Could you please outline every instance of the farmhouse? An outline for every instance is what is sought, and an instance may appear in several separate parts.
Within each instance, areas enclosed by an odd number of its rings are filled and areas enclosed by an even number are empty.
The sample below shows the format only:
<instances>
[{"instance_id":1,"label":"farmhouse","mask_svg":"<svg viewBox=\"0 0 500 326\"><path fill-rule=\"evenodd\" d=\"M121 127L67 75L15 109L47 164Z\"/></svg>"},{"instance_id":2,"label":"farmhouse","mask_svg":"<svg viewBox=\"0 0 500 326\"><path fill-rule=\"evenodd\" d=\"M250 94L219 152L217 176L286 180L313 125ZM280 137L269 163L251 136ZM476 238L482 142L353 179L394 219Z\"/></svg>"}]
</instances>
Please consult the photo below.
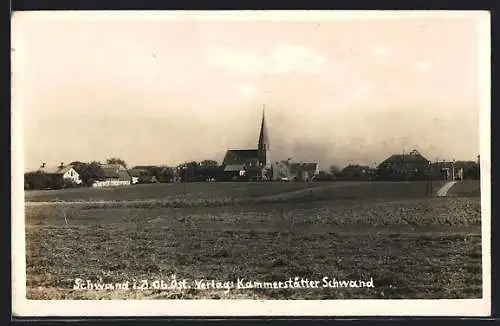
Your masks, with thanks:
<instances>
[{"instance_id":1,"label":"farmhouse","mask_svg":"<svg viewBox=\"0 0 500 326\"><path fill-rule=\"evenodd\" d=\"M416 149L407 154L394 154L378 165L378 174L381 179L396 180L410 180L421 179L427 176L430 170L430 161L421 155Z\"/></svg>"},{"instance_id":2,"label":"farmhouse","mask_svg":"<svg viewBox=\"0 0 500 326\"><path fill-rule=\"evenodd\" d=\"M104 176L103 180L98 180L93 183L92 187L98 187L119 186L130 185L134 181L132 177L128 171L125 167L119 164L102 164L101 166L102 170L103 168Z\"/></svg>"},{"instance_id":3,"label":"farmhouse","mask_svg":"<svg viewBox=\"0 0 500 326\"><path fill-rule=\"evenodd\" d=\"M267 128L265 121L265 116L263 112L257 149L231 149L227 151L223 160L223 173L225 179L245 179L250 180L254 179L261 180L268 180L272 178L271 154L270 150L269 139Z\"/></svg>"},{"instance_id":4,"label":"farmhouse","mask_svg":"<svg viewBox=\"0 0 500 326\"><path fill-rule=\"evenodd\" d=\"M67 181L71 181L78 185L82 183L82 181L77 171L73 167L72 165L65 165L62 161L59 166L53 167L46 167L46 163L43 163L39 170L41 172L50 177L55 182L62 181L60 182Z\"/></svg>"},{"instance_id":5,"label":"farmhouse","mask_svg":"<svg viewBox=\"0 0 500 326\"><path fill-rule=\"evenodd\" d=\"M59 166L51 167L47 167L45 163L43 163L38 170L27 172L24 175L25 190L34 189L58 189L72 186L73 185L80 185L82 181L78 172L74 169L72 165L65 165L62 162Z\"/></svg>"}]
</instances>

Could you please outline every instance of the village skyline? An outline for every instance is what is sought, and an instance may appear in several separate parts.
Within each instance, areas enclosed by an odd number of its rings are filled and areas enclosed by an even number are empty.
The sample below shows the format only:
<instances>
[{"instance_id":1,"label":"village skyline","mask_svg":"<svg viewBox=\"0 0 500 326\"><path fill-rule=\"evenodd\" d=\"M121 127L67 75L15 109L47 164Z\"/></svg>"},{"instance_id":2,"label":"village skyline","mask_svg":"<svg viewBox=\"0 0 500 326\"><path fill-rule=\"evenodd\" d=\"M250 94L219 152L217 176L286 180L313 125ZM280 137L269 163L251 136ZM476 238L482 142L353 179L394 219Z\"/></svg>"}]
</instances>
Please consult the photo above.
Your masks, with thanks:
<instances>
[{"instance_id":1,"label":"village skyline","mask_svg":"<svg viewBox=\"0 0 500 326\"><path fill-rule=\"evenodd\" d=\"M401 19L258 20L170 19L167 14L164 19L139 19L117 14L113 20L82 14L61 17L50 13L27 13L23 20L14 21L13 92L23 98L13 110L22 115L26 170L37 168L41 163L104 160L109 157L121 157L131 165L154 164L176 165L186 161L212 159L220 162L229 148L254 148L263 104L266 108L273 160L292 158L301 161L315 161L321 165L376 164L390 155L416 149L430 160L475 160L479 152L480 66L479 19L473 15L447 18L417 17Z\"/></svg>"}]
</instances>

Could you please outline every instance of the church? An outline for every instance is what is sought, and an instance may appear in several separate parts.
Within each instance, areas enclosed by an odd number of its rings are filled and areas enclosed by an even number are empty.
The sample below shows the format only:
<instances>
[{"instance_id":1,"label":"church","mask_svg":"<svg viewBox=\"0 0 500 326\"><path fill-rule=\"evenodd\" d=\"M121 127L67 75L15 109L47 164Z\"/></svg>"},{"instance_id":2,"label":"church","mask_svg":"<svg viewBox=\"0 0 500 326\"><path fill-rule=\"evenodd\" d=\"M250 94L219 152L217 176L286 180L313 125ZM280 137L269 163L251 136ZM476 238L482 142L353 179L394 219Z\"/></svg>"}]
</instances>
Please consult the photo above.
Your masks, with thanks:
<instances>
[{"instance_id":1,"label":"church","mask_svg":"<svg viewBox=\"0 0 500 326\"><path fill-rule=\"evenodd\" d=\"M271 154L269 142L269 138L265 118L265 113L263 110L257 149L229 149L226 153L222 163L224 174L228 180L272 180L272 175Z\"/></svg>"}]
</instances>

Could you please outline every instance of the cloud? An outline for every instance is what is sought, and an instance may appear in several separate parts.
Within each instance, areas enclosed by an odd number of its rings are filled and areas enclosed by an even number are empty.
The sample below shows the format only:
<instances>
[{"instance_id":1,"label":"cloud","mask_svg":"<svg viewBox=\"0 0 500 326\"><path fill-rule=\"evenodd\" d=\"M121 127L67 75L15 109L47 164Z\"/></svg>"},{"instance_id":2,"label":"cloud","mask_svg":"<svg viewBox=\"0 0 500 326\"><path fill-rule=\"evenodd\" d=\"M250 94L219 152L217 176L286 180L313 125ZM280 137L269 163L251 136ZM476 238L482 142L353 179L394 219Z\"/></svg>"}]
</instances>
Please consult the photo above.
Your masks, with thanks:
<instances>
[{"instance_id":1,"label":"cloud","mask_svg":"<svg viewBox=\"0 0 500 326\"><path fill-rule=\"evenodd\" d=\"M221 69L225 69L240 73L249 74L276 74L299 73L320 73L322 67L326 61L326 57L317 53L306 47L298 45L288 44L281 44L266 53L244 50L239 50L224 46L213 48L207 53L206 62L210 67Z\"/></svg>"}]
</instances>

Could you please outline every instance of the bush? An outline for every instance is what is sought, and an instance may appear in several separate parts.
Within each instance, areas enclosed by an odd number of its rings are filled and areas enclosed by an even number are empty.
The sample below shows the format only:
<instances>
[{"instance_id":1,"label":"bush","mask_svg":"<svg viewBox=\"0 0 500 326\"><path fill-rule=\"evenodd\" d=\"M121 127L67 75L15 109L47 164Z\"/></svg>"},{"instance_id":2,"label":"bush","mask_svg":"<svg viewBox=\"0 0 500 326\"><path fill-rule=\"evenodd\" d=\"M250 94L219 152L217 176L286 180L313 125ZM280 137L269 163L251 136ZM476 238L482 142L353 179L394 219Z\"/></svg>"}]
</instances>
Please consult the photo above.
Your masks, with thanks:
<instances>
[{"instance_id":1,"label":"bush","mask_svg":"<svg viewBox=\"0 0 500 326\"><path fill-rule=\"evenodd\" d=\"M66 179L62 182L64 183L64 188L76 188L80 186L74 182L74 181L70 179Z\"/></svg>"},{"instance_id":2,"label":"bush","mask_svg":"<svg viewBox=\"0 0 500 326\"><path fill-rule=\"evenodd\" d=\"M61 189L65 188L65 180L59 177L53 177L52 180L52 184L51 188L54 189Z\"/></svg>"},{"instance_id":3,"label":"bush","mask_svg":"<svg viewBox=\"0 0 500 326\"><path fill-rule=\"evenodd\" d=\"M39 190L51 188L52 186L52 181L50 177L44 173L39 171L35 172L32 172L26 173L24 177L25 181L25 189L35 190Z\"/></svg>"}]
</instances>

